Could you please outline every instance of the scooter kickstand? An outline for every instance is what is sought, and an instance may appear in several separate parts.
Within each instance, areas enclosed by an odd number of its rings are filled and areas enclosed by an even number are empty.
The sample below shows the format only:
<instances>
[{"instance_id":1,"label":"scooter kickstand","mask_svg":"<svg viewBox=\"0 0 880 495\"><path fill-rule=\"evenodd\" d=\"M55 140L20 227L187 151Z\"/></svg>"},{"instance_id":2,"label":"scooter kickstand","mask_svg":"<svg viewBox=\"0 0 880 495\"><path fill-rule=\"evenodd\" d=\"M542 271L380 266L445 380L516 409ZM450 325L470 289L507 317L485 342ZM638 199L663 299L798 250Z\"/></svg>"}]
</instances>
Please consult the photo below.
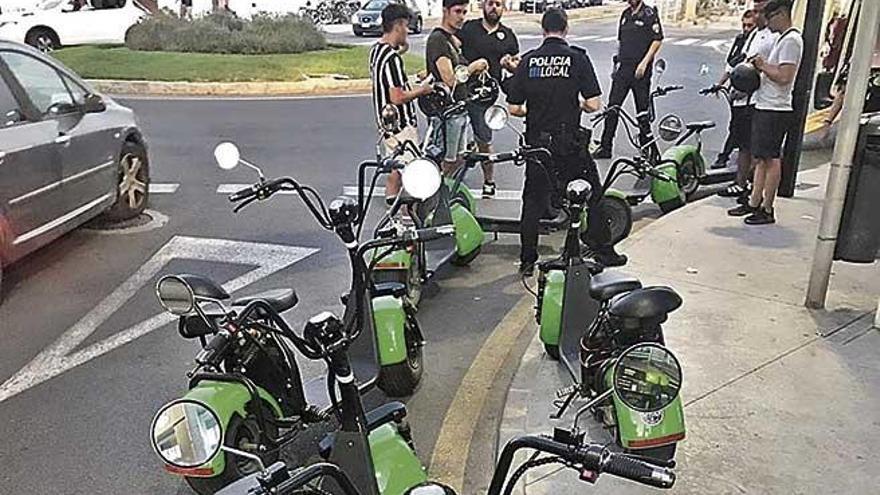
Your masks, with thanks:
<instances>
[{"instance_id":1,"label":"scooter kickstand","mask_svg":"<svg viewBox=\"0 0 880 495\"><path fill-rule=\"evenodd\" d=\"M550 415L550 419L557 420L555 419L560 419L578 394L578 387L574 386L570 386L558 390L556 394L558 398L554 403L558 408L556 412Z\"/></svg>"}]
</instances>

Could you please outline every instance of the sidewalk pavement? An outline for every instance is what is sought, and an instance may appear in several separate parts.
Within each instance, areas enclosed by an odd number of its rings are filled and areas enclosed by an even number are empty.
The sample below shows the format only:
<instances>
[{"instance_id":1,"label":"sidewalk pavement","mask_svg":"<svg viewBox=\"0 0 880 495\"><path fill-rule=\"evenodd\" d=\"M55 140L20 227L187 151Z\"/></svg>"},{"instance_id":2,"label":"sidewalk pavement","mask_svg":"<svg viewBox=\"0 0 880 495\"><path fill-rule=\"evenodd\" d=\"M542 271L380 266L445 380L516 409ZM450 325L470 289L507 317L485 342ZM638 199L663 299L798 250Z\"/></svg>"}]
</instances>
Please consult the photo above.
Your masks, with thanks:
<instances>
[{"instance_id":1,"label":"sidewalk pavement","mask_svg":"<svg viewBox=\"0 0 880 495\"><path fill-rule=\"evenodd\" d=\"M625 270L642 278L644 285L669 285L680 293L685 304L670 316L664 327L667 343L683 364L687 438L678 448L677 484L670 492L686 494L815 494L831 491L848 494L877 493L880 456L875 455L880 436L880 331L871 327L880 288L880 263L865 265L835 263L826 311L810 311L803 306L829 166L801 173L796 198L778 200L777 225L750 227L724 213L733 202L716 196L688 206L657 221L633 235L621 248L632 260ZM499 448L515 434L551 433L555 422L548 419L555 390L570 384L568 374L544 355L537 334L523 359L510 389L499 433ZM656 493L655 489L604 475L591 490L570 470L550 475L551 469L533 472L517 489L519 494L608 493ZM587 434L597 442L610 442L610 435L593 423ZM561 424L570 426L576 404ZM533 318L523 324L536 328Z\"/></svg>"}]
</instances>

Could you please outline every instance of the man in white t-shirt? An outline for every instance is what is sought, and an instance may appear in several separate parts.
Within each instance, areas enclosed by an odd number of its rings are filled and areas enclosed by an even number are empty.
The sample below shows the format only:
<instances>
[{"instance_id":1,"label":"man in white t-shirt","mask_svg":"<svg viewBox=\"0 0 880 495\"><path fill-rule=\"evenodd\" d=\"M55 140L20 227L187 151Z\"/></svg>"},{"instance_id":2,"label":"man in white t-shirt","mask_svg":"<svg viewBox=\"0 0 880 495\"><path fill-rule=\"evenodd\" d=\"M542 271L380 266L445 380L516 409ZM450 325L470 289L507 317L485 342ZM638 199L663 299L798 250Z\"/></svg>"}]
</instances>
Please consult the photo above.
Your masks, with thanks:
<instances>
[{"instance_id":1,"label":"man in white t-shirt","mask_svg":"<svg viewBox=\"0 0 880 495\"><path fill-rule=\"evenodd\" d=\"M729 197L737 197L739 203L745 205L748 200L749 194L748 183L752 180L753 170L753 163L751 153L751 131L754 108L754 95L748 95L734 91L733 96L730 131L739 150L736 182L719 195ZM767 59L780 34L769 30L763 10L766 1L754 1L753 11L757 28L749 34L742 51L742 60L748 60L758 56ZM739 61L729 65L719 84L725 84Z\"/></svg>"},{"instance_id":2,"label":"man in white t-shirt","mask_svg":"<svg viewBox=\"0 0 880 495\"><path fill-rule=\"evenodd\" d=\"M763 9L770 29L780 35L768 57L757 56L751 61L761 74L761 85L753 96L755 111L753 118L751 152L756 162L753 191L746 207L752 211L744 220L747 225L758 225L776 223L773 206L781 177L781 154L783 139L793 123L792 91L803 53L803 40L799 31L792 27L791 13L793 0L770 0Z\"/></svg>"}]
</instances>

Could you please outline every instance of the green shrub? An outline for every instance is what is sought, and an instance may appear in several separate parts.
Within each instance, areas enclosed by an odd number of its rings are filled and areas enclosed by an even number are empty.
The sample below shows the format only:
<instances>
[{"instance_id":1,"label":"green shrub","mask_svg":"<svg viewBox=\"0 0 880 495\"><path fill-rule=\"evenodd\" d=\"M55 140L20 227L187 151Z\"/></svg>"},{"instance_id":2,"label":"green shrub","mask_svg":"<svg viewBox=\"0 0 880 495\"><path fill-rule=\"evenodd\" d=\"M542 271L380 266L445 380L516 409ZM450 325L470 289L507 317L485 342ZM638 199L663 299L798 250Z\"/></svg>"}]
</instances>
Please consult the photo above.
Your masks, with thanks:
<instances>
[{"instance_id":1,"label":"green shrub","mask_svg":"<svg viewBox=\"0 0 880 495\"><path fill-rule=\"evenodd\" d=\"M223 13L216 13L190 21L163 14L153 16L131 28L126 37L126 45L132 50L235 54L260 54L297 53L325 49L327 44L323 35L310 21L294 15L279 16L259 15L248 21Z\"/></svg>"}]
</instances>

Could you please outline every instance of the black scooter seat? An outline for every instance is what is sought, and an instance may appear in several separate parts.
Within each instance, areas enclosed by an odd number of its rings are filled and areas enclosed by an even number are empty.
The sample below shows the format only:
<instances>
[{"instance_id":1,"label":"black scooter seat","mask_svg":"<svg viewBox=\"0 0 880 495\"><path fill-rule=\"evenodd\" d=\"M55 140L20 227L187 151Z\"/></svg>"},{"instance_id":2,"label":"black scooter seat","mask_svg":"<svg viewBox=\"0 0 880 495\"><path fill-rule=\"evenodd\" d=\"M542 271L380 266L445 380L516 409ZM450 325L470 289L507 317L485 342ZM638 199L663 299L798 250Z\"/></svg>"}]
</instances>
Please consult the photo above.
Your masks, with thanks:
<instances>
[{"instance_id":1,"label":"black scooter seat","mask_svg":"<svg viewBox=\"0 0 880 495\"><path fill-rule=\"evenodd\" d=\"M698 122L692 122L686 124L686 129L699 132L708 129L714 128L717 124L713 121L700 121Z\"/></svg>"},{"instance_id":2,"label":"black scooter seat","mask_svg":"<svg viewBox=\"0 0 880 495\"><path fill-rule=\"evenodd\" d=\"M406 287L403 283L395 282L385 282L376 284L371 293L373 297L391 296L398 297L403 297L406 293Z\"/></svg>"},{"instance_id":3,"label":"black scooter seat","mask_svg":"<svg viewBox=\"0 0 880 495\"><path fill-rule=\"evenodd\" d=\"M682 303L681 297L671 288L663 286L653 286L634 290L630 292L617 295L610 301L609 312L612 316L624 318L647 319L662 317L680 307Z\"/></svg>"},{"instance_id":4,"label":"black scooter seat","mask_svg":"<svg viewBox=\"0 0 880 495\"><path fill-rule=\"evenodd\" d=\"M176 276L185 281L191 288L196 296L213 299L222 300L229 299L231 296L217 283L205 277L189 274L180 274Z\"/></svg>"},{"instance_id":5,"label":"black scooter seat","mask_svg":"<svg viewBox=\"0 0 880 495\"><path fill-rule=\"evenodd\" d=\"M263 292L258 294L237 299L231 304L234 306L246 306L256 300L263 300L273 308L277 313L281 313L295 306L298 302L298 298L294 290L289 288L283 288Z\"/></svg>"},{"instance_id":6,"label":"black scooter seat","mask_svg":"<svg viewBox=\"0 0 880 495\"><path fill-rule=\"evenodd\" d=\"M598 274L591 278L589 290L590 295L593 299L604 302L619 294L642 288L641 282L635 277L619 272L609 270Z\"/></svg>"},{"instance_id":7,"label":"black scooter seat","mask_svg":"<svg viewBox=\"0 0 880 495\"><path fill-rule=\"evenodd\" d=\"M367 425L367 430L370 432L385 424L392 422L400 422L407 414L406 406L400 402L394 401L383 405L365 413ZM332 452L335 441L335 436L334 432L327 433L319 442L318 451L320 456L325 459L329 459Z\"/></svg>"}]
</instances>

